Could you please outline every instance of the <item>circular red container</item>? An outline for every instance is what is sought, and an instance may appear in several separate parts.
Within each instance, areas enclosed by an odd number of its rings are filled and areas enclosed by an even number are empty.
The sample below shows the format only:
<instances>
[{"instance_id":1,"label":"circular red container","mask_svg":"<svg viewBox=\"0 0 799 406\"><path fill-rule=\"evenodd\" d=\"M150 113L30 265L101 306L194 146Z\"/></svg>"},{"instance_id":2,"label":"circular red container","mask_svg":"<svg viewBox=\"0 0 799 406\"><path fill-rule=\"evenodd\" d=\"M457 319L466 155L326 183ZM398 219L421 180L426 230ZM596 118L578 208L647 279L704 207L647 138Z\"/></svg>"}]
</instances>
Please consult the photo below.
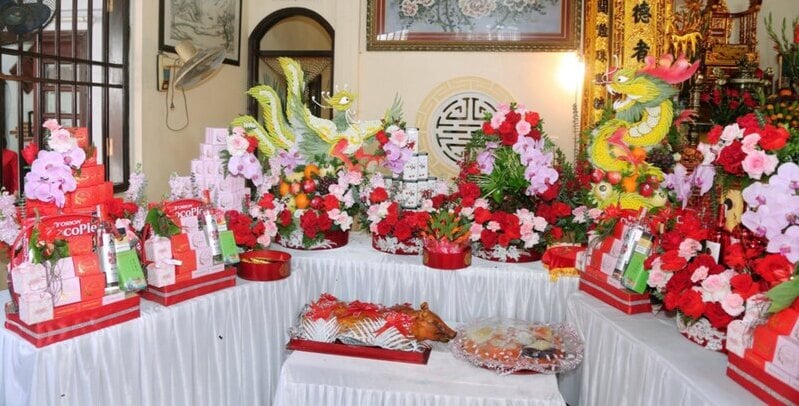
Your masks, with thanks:
<instances>
[{"instance_id":1,"label":"circular red container","mask_svg":"<svg viewBox=\"0 0 799 406\"><path fill-rule=\"evenodd\" d=\"M446 253L430 252L427 248L423 249L423 264L432 268L444 270L455 270L468 267L471 263L471 248L467 246L462 252L454 253Z\"/></svg>"},{"instance_id":2,"label":"circular red container","mask_svg":"<svg viewBox=\"0 0 799 406\"><path fill-rule=\"evenodd\" d=\"M273 281L283 279L291 275L291 255L285 252L270 250L255 250L246 252L240 255L240 261L238 265L238 276L244 279L254 281ZM271 262L261 264L245 262L245 260L250 258L262 258Z\"/></svg>"}]
</instances>

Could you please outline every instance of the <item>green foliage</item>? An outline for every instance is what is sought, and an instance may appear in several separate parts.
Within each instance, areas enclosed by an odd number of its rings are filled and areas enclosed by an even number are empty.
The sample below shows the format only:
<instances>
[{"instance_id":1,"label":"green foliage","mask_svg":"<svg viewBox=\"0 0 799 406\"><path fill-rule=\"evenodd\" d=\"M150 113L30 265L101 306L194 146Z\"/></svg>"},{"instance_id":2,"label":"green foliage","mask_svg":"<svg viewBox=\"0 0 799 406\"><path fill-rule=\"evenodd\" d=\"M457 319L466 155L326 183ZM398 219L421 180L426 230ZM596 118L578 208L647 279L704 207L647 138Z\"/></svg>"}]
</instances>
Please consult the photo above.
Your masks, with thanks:
<instances>
[{"instance_id":1,"label":"green foliage","mask_svg":"<svg viewBox=\"0 0 799 406\"><path fill-rule=\"evenodd\" d=\"M795 277L799 270L799 265L797 265L797 271L795 271L793 279L789 280L778 285L769 290L765 295L772 301L768 311L771 313L775 313L789 307L799 296L799 277Z\"/></svg>"},{"instance_id":2,"label":"green foliage","mask_svg":"<svg viewBox=\"0 0 799 406\"><path fill-rule=\"evenodd\" d=\"M446 210L440 210L433 213L428 221L428 234L435 239L440 241L444 240L453 241L463 240L468 237L471 222L456 214L452 211Z\"/></svg>"},{"instance_id":3,"label":"green foliage","mask_svg":"<svg viewBox=\"0 0 799 406\"><path fill-rule=\"evenodd\" d=\"M167 216L163 210L157 207L154 207L149 211L145 220L147 224L151 227L153 231L156 235L169 238L180 233L181 229Z\"/></svg>"},{"instance_id":4,"label":"green foliage","mask_svg":"<svg viewBox=\"0 0 799 406\"><path fill-rule=\"evenodd\" d=\"M49 246L40 240L40 232L37 226L33 231L30 238L29 244L32 254L32 258L28 259L33 263L37 263L44 264L45 262L56 263L59 259L70 257L67 241L63 239L57 239L52 242L52 246L48 247Z\"/></svg>"}]
</instances>

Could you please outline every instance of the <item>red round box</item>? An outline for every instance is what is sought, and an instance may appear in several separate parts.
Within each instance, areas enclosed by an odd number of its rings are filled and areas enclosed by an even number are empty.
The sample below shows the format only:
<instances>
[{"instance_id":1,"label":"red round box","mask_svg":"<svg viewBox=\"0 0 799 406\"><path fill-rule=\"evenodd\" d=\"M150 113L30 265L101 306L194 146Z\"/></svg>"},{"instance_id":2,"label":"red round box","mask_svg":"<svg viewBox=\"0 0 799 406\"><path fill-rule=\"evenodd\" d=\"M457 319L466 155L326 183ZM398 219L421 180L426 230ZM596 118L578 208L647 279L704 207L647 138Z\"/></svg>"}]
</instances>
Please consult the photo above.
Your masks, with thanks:
<instances>
[{"instance_id":1,"label":"red round box","mask_svg":"<svg viewBox=\"0 0 799 406\"><path fill-rule=\"evenodd\" d=\"M423 264L432 268L446 270L455 270L468 267L471 263L471 248L467 246L463 251L456 253L447 253L431 252L426 247L423 251Z\"/></svg>"},{"instance_id":2,"label":"red round box","mask_svg":"<svg viewBox=\"0 0 799 406\"><path fill-rule=\"evenodd\" d=\"M238 276L244 279L254 281L273 281L283 279L291 275L291 255L285 252L270 250L256 250L243 253L240 256L240 261L238 265ZM261 264L253 263L249 263L244 261L249 258L264 258L271 262Z\"/></svg>"}]
</instances>

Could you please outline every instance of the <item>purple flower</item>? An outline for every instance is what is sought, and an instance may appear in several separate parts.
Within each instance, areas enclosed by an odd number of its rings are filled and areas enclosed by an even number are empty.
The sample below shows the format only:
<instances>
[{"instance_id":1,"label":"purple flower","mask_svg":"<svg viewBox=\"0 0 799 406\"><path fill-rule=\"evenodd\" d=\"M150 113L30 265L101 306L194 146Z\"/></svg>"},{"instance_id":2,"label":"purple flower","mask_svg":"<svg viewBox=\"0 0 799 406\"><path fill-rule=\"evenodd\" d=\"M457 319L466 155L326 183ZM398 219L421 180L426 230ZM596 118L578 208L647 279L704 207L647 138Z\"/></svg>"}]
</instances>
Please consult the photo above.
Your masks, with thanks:
<instances>
[{"instance_id":1,"label":"purple flower","mask_svg":"<svg viewBox=\"0 0 799 406\"><path fill-rule=\"evenodd\" d=\"M792 226L783 233L777 235L770 239L767 247L767 251L773 253L782 253L791 263L795 263L799 262L799 226Z\"/></svg>"},{"instance_id":2,"label":"purple flower","mask_svg":"<svg viewBox=\"0 0 799 406\"><path fill-rule=\"evenodd\" d=\"M761 182L755 182L743 190L742 197L747 204L749 209L758 209L760 206L768 203L768 197L774 193L770 184L768 185Z\"/></svg>"},{"instance_id":3,"label":"purple flower","mask_svg":"<svg viewBox=\"0 0 799 406\"><path fill-rule=\"evenodd\" d=\"M777 205L771 206L761 205L757 211L747 210L742 216L742 223L757 235L763 237L770 239L779 234L789 223L785 212L780 210L774 209L771 207L780 207Z\"/></svg>"},{"instance_id":4,"label":"purple flower","mask_svg":"<svg viewBox=\"0 0 799 406\"><path fill-rule=\"evenodd\" d=\"M397 174L402 172L406 163L410 158L412 153L409 148L400 147L393 143L388 143L383 146L383 148L386 154L386 158L384 162L384 166L393 172Z\"/></svg>"},{"instance_id":5,"label":"purple flower","mask_svg":"<svg viewBox=\"0 0 799 406\"><path fill-rule=\"evenodd\" d=\"M706 193L712 188L714 180L716 173L715 167L708 165L699 165L694 171L692 175L691 183L700 189L700 195L704 195Z\"/></svg>"},{"instance_id":6,"label":"purple flower","mask_svg":"<svg viewBox=\"0 0 799 406\"><path fill-rule=\"evenodd\" d=\"M79 147L74 147L67 151L62 154L63 156L64 163L76 169L81 167L85 161L86 157L85 151Z\"/></svg>"},{"instance_id":7,"label":"purple flower","mask_svg":"<svg viewBox=\"0 0 799 406\"><path fill-rule=\"evenodd\" d=\"M55 202L58 207L63 207L65 203L65 193L75 190L77 186L70 167L65 164L63 155L54 151L40 150L37 158L31 166L31 171L25 176L25 196L28 198L38 200L45 202Z\"/></svg>"},{"instance_id":8,"label":"purple flower","mask_svg":"<svg viewBox=\"0 0 799 406\"><path fill-rule=\"evenodd\" d=\"M489 174L493 171L495 158L493 150L487 149L478 154L476 158L478 168L479 168L482 174Z\"/></svg>"},{"instance_id":9,"label":"purple flower","mask_svg":"<svg viewBox=\"0 0 799 406\"><path fill-rule=\"evenodd\" d=\"M799 165L792 162L788 162L781 165L778 169L776 175L771 177L768 184L783 188L788 191L794 192L799 191Z\"/></svg>"},{"instance_id":10,"label":"purple flower","mask_svg":"<svg viewBox=\"0 0 799 406\"><path fill-rule=\"evenodd\" d=\"M261 175L262 169L260 163L253 153L246 153L239 156L231 156L228 162L228 172L234 176L241 175L247 179L251 179L257 175Z\"/></svg>"},{"instance_id":11,"label":"purple flower","mask_svg":"<svg viewBox=\"0 0 799 406\"><path fill-rule=\"evenodd\" d=\"M287 175L292 172L298 166L305 163L305 161L296 147L293 147L289 150L279 150L278 154L274 158L270 159L270 165L274 173L279 173L282 168Z\"/></svg>"},{"instance_id":12,"label":"purple flower","mask_svg":"<svg viewBox=\"0 0 799 406\"><path fill-rule=\"evenodd\" d=\"M673 173L665 175L664 186L668 189L673 190L678 201L682 202L683 209L687 206L688 197L691 192L691 180L689 176L687 176L687 169L681 164L677 164L674 168Z\"/></svg>"}]
</instances>

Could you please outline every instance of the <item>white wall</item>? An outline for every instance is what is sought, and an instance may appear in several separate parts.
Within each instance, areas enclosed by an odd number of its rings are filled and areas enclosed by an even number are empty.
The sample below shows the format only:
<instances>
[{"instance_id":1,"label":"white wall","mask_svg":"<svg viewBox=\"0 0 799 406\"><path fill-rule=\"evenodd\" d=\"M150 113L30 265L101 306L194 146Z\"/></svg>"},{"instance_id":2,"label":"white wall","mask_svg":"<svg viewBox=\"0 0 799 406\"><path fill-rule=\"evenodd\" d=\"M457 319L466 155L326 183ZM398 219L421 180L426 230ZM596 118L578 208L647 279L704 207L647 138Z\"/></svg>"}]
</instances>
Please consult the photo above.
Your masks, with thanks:
<instances>
[{"instance_id":1,"label":"white wall","mask_svg":"<svg viewBox=\"0 0 799 406\"><path fill-rule=\"evenodd\" d=\"M758 46L758 50L761 68L765 70L768 67L772 67L777 73L777 54L774 48L774 44L768 36L766 30L764 19L771 13L774 20L774 26L778 33L782 23L782 18L787 18L787 23L790 27L791 22L799 15L799 1L793 0L763 0L757 28ZM790 33L788 38L792 38L792 33Z\"/></svg>"}]
</instances>

